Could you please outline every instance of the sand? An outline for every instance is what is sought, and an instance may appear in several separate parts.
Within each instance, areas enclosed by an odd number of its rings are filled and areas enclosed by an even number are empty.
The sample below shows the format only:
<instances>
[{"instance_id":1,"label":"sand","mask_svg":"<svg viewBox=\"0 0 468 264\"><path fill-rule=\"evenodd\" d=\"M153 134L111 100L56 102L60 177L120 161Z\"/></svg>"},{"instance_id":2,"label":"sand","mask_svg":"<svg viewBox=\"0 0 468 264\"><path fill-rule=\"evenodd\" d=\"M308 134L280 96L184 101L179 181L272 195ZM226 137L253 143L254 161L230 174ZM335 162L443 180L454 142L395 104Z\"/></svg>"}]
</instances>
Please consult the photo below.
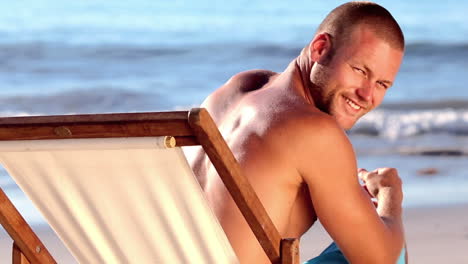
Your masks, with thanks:
<instances>
[{"instance_id":1,"label":"sand","mask_svg":"<svg viewBox=\"0 0 468 264\"><path fill-rule=\"evenodd\" d=\"M420 263L429 264L433 263L468 264L468 204L445 206L419 208L404 209L404 219L409 256L410 263ZM301 240L301 260L304 261L317 255L332 241L320 224L318 222ZM37 226L33 228L46 245L49 250L59 263L76 263L63 245L50 228L43 226ZM11 247L12 241L3 229L0 229L0 263L11 263Z\"/></svg>"}]
</instances>

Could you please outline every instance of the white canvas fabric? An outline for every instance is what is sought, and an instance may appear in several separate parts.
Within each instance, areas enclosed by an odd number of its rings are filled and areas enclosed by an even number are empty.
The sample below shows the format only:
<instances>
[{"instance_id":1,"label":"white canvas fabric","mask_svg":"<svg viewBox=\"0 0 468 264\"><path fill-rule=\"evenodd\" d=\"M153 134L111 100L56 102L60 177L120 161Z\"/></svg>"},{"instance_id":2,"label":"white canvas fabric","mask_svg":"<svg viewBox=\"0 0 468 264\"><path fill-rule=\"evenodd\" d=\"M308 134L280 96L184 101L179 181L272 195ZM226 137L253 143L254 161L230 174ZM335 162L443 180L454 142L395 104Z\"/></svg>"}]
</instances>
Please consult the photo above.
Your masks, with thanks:
<instances>
[{"instance_id":1,"label":"white canvas fabric","mask_svg":"<svg viewBox=\"0 0 468 264\"><path fill-rule=\"evenodd\" d=\"M78 139L18 141L0 142L0 161L20 187L33 202L79 263L239 263L227 238L215 216L209 207L201 189L192 172L180 148L164 148L164 138L146 138Z\"/></svg>"}]
</instances>

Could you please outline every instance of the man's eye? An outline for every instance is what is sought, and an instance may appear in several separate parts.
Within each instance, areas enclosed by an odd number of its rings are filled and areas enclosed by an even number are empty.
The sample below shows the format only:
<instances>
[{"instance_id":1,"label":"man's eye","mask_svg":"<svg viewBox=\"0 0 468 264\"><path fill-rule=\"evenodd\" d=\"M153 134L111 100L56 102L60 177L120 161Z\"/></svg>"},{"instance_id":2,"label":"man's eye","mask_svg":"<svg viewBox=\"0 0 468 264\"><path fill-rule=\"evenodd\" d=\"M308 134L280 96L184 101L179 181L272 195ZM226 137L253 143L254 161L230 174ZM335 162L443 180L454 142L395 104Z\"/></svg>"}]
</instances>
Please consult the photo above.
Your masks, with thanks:
<instances>
[{"instance_id":1,"label":"man's eye","mask_svg":"<svg viewBox=\"0 0 468 264\"><path fill-rule=\"evenodd\" d=\"M385 89L389 88L388 87L385 83L381 82L377 82L379 86Z\"/></svg>"},{"instance_id":2,"label":"man's eye","mask_svg":"<svg viewBox=\"0 0 468 264\"><path fill-rule=\"evenodd\" d=\"M366 75L366 72L363 70L359 68L355 67L354 66L354 70L360 73L361 74Z\"/></svg>"}]
</instances>

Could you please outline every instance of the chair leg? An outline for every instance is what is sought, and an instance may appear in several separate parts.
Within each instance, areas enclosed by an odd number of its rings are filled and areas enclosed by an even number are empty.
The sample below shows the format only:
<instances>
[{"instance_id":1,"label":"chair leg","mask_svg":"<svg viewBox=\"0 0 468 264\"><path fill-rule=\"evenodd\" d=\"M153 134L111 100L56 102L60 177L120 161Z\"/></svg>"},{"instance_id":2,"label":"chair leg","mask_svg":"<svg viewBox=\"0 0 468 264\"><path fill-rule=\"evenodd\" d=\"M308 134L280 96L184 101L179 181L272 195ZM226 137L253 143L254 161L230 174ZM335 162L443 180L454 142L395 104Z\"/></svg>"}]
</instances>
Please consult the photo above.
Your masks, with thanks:
<instances>
[{"instance_id":1,"label":"chair leg","mask_svg":"<svg viewBox=\"0 0 468 264\"><path fill-rule=\"evenodd\" d=\"M300 262L299 249L299 239L295 238L287 238L281 240L281 264L299 264Z\"/></svg>"},{"instance_id":2,"label":"chair leg","mask_svg":"<svg viewBox=\"0 0 468 264\"><path fill-rule=\"evenodd\" d=\"M16 247L21 248L21 254L25 255L30 262L37 263L46 263L55 264L56 262L40 240L18 211L11 201L0 187L0 224L16 243ZM22 262L13 262L16 263L24 263Z\"/></svg>"},{"instance_id":3,"label":"chair leg","mask_svg":"<svg viewBox=\"0 0 468 264\"><path fill-rule=\"evenodd\" d=\"M17 247L16 243L13 243L12 254L12 263L15 264L30 264L30 263L26 257L22 252L18 246Z\"/></svg>"}]
</instances>

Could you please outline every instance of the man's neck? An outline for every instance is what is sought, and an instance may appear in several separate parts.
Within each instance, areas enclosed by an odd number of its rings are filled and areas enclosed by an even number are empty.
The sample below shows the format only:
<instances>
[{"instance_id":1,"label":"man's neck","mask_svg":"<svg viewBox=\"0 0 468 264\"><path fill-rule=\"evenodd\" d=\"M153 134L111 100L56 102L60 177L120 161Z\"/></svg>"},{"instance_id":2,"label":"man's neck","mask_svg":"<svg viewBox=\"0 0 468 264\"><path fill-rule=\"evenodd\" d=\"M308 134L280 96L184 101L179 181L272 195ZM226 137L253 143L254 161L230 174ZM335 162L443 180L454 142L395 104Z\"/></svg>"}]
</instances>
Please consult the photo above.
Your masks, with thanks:
<instances>
[{"instance_id":1,"label":"man's neck","mask_svg":"<svg viewBox=\"0 0 468 264\"><path fill-rule=\"evenodd\" d=\"M305 57L299 56L291 63L290 67L294 67L293 72L293 79L295 83L295 87L302 97L310 104L315 105L315 99L314 101L313 91L314 87L310 80L310 76L313 63L308 61Z\"/></svg>"}]
</instances>

